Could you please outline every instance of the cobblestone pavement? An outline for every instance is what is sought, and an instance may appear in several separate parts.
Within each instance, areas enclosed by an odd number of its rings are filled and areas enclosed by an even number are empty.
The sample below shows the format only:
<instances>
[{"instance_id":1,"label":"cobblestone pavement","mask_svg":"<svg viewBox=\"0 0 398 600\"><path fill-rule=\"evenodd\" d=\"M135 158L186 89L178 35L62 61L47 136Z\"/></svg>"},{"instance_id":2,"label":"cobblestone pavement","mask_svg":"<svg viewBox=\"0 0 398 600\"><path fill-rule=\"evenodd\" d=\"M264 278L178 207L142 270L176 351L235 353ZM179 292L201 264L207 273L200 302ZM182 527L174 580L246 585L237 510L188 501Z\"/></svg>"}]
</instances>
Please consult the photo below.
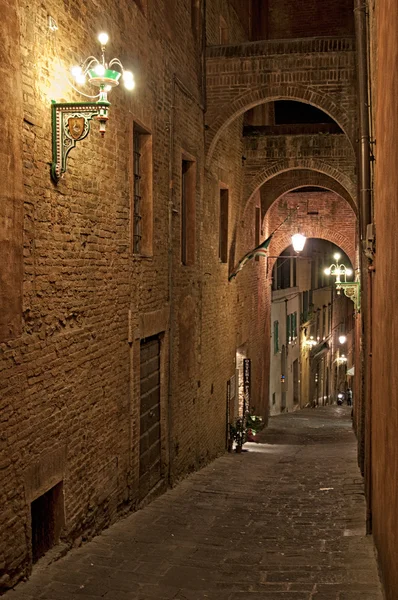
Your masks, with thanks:
<instances>
[{"instance_id":1,"label":"cobblestone pavement","mask_svg":"<svg viewBox=\"0 0 398 600\"><path fill-rule=\"evenodd\" d=\"M260 443L248 443L246 452L223 456L198 473L193 475L144 509L124 519L90 542L43 570L37 565L29 581L6 593L3 600L100 600L169 600L382 600L372 539L364 535L365 507L362 481L356 465L356 445L347 408L327 407L273 417L269 427L259 438Z\"/></svg>"}]
</instances>

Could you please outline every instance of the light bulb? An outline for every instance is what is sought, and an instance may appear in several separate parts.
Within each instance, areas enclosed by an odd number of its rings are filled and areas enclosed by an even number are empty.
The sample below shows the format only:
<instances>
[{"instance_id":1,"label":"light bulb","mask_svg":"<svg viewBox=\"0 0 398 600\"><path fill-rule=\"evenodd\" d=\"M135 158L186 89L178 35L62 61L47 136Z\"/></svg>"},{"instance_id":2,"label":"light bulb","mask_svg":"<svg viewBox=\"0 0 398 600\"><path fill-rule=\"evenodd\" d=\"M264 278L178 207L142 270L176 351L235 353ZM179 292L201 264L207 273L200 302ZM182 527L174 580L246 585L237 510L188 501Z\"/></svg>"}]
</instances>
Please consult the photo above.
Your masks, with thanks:
<instances>
[{"instance_id":1,"label":"light bulb","mask_svg":"<svg viewBox=\"0 0 398 600\"><path fill-rule=\"evenodd\" d=\"M133 74L131 71L123 71L123 81L127 82L128 81L132 81L134 79Z\"/></svg>"},{"instance_id":2,"label":"light bulb","mask_svg":"<svg viewBox=\"0 0 398 600\"><path fill-rule=\"evenodd\" d=\"M85 75L82 73L76 76L76 81L77 83L82 85L85 84L86 80Z\"/></svg>"},{"instance_id":3,"label":"light bulb","mask_svg":"<svg viewBox=\"0 0 398 600\"><path fill-rule=\"evenodd\" d=\"M98 35L98 40L102 46L105 46L107 43L109 39L108 33L102 32Z\"/></svg>"},{"instance_id":4,"label":"light bulb","mask_svg":"<svg viewBox=\"0 0 398 600\"><path fill-rule=\"evenodd\" d=\"M105 74L105 68L102 64L98 63L94 68L94 72L99 76L101 77L102 76Z\"/></svg>"},{"instance_id":5,"label":"light bulb","mask_svg":"<svg viewBox=\"0 0 398 600\"><path fill-rule=\"evenodd\" d=\"M303 250L306 240L306 236L302 235L304 234L297 233L292 236L292 244L295 252L300 252Z\"/></svg>"},{"instance_id":6,"label":"light bulb","mask_svg":"<svg viewBox=\"0 0 398 600\"><path fill-rule=\"evenodd\" d=\"M346 341L346 336L344 335L340 335L339 338L339 342L340 344L344 344Z\"/></svg>"},{"instance_id":7,"label":"light bulb","mask_svg":"<svg viewBox=\"0 0 398 600\"><path fill-rule=\"evenodd\" d=\"M124 82L125 88L128 90L133 90L135 88L135 84L134 80L128 80Z\"/></svg>"},{"instance_id":8,"label":"light bulb","mask_svg":"<svg viewBox=\"0 0 398 600\"><path fill-rule=\"evenodd\" d=\"M326 275L330 275L330 268L326 268L325 267L324 272Z\"/></svg>"},{"instance_id":9,"label":"light bulb","mask_svg":"<svg viewBox=\"0 0 398 600\"><path fill-rule=\"evenodd\" d=\"M71 68L71 74L76 78L80 75L82 74L82 69L80 66L76 65Z\"/></svg>"},{"instance_id":10,"label":"light bulb","mask_svg":"<svg viewBox=\"0 0 398 600\"><path fill-rule=\"evenodd\" d=\"M333 256L333 258L337 261L340 259L341 255L339 253L335 253Z\"/></svg>"},{"instance_id":11,"label":"light bulb","mask_svg":"<svg viewBox=\"0 0 398 600\"><path fill-rule=\"evenodd\" d=\"M351 274L352 276L352 270L350 269L346 269L346 275L350 276Z\"/></svg>"}]
</instances>

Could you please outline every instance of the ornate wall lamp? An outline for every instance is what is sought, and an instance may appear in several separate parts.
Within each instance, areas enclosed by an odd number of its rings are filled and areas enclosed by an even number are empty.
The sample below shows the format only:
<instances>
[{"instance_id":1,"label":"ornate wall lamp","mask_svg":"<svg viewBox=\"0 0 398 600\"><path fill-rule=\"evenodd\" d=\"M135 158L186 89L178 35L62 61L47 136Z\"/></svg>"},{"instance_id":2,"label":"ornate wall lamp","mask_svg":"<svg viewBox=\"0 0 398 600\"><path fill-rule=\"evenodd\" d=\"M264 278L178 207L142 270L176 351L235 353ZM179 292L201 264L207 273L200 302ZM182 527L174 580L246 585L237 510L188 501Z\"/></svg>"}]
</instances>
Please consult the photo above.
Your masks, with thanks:
<instances>
[{"instance_id":1,"label":"ornate wall lamp","mask_svg":"<svg viewBox=\"0 0 398 600\"><path fill-rule=\"evenodd\" d=\"M133 90L135 85L132 71L126 71L118 58L114 58L108 63L105 58L105 48L109 38L106 33L99 33L98 40L101 45L101 58L97 60L96 56L89 56L81 65L72 67L71 72L78 86L88 83L99 89L99 93L95 95L85 94L71 83L71 87L86 98L90 98L91 102L58 103L52 102L53 154L51 173L52 180L57 183L66 169L67 158L70 151L75 147L77 142L83 140L88 134L90 130L90 121L94 118L99 121L99 130L103 137L105 133L109 108L108 93L115 87L119 85L119 81L122 79L127 90Z\"/></svg>"},{"instance_id":2,"label":"ornate wall lamp","mask_svg":"<svg viewBox=\"0 0 398 600\"><path fill-rule=\"evenodd\" d=\"M341 289L345 295L354 302L355 309L358 313L360 310L360 284L359 280L352 282L347 282L345 277L352 275L353 271L340 262L339 261L341 257L337 252L333 257L337 261L323 271L328 276L332 275L337 278L335 284L336 286L337 294L341 294Z\"/></svg>"}]
</instances>

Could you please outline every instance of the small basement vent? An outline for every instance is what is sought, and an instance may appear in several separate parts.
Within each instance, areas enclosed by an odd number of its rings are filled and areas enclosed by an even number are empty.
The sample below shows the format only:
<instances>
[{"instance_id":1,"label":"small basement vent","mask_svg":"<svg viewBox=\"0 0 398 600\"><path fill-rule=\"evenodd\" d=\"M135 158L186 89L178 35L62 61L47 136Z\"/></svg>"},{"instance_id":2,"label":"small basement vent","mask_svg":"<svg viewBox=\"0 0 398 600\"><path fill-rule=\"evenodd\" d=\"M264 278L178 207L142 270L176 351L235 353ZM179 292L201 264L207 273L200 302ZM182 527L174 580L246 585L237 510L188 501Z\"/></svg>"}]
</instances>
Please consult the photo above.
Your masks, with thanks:
<instances>
[{"instance_id":1,"label":"small basement vent","mask_svg":"<svg viewBox=\"0 0 398 600\"><path fill-rule=\"evenodd\" d=\"M63 481L59 483L33 501L31 505L32 548L32 562L35 563L49 550L58 543L61 530L64 524Z\"/></svg>"}]
</instances>

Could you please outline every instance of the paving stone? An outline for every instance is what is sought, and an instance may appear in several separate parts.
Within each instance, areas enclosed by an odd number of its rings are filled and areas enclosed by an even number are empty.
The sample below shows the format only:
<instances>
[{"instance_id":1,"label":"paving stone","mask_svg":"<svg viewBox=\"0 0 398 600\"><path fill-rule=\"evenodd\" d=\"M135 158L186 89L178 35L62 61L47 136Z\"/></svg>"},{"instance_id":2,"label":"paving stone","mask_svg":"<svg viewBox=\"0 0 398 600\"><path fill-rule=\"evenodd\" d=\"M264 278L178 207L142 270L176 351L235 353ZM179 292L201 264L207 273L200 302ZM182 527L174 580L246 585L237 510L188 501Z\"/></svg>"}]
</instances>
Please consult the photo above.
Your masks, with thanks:
<instances>
[{"instance_id":1,"label":"paving stone","mask_svg":"<svg viewBox=\"0 0 398 600\"><path fill-rule=\"evenodd\" d=\"M372 539L365 536L365 505L362 481L357 467L355 438L352 432L349 411L329 407L272 417L268 429L259 435L256 443L247 444L248 452L223 456L173 489L144 509L127 517L94 539L43 570L35 569L30 579L4 595L6 600L131 600L383 600Z\"/></svg>"}]
</instances>

